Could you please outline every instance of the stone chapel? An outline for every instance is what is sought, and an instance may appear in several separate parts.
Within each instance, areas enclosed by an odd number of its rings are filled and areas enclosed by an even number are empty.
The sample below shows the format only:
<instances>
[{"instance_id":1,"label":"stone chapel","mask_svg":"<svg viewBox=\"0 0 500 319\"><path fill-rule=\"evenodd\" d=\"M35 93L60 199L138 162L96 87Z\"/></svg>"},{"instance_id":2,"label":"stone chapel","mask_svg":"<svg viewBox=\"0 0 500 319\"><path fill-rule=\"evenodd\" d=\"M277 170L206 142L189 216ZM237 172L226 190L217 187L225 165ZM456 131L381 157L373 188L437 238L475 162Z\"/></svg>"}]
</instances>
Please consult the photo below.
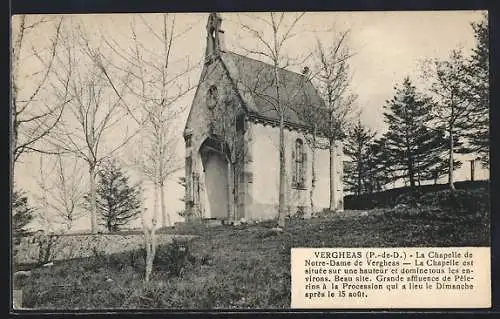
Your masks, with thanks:
<instances>
[{"instance_id":1,"label":"stone chapel","mask_svg":"<svg viewBox=\"0 0 500 319\"><path fill-rule=\"evenodd\" d=\"M279 177L279 114L276 110L277 95L273 65L228 51L224 44L224 32L221 28L222 18L218 13L210 13L207 24L205 61L183 134L185 142L185 203L189 218L216 219L224 221L273 219L277 217L278 211ZM302 74L279 68L280 100L284 106L286 175L286 205L289 215L303 212L306 217L311 214L312 152L310 144L311 129L301 118L301 110L321 105L323 101L310 81ZM329 186L330 162L328 149L317 148L315 155L315 173L316 179L313 197L315 211L329 207ZM334 170L337 210L343 210L342 161L342 148L340 144L336 149Z\"/></svg>"}]
</instances>

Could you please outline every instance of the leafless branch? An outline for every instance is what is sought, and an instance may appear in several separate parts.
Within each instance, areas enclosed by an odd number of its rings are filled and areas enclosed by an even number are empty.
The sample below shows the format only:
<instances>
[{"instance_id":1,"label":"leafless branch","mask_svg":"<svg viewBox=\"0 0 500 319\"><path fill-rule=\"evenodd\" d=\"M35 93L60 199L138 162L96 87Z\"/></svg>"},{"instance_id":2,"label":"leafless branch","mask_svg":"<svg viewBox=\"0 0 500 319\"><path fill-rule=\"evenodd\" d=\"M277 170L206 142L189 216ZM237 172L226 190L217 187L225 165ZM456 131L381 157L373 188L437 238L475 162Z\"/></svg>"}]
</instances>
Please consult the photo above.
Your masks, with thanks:
<instances>
[{"instance_id":1,"label":"leafless branch","mask_svg":"<svg viewBox=\"0 0 500 319\"><path fill-rule=\"evenodd\" d=\"M33 72L21 82L21 56L24 55L25 42L30 41L30 37L34 36L32 32L43 24L48 23L46 18L38 18L29 24L30 17L22 15L17 26L14 30L15 39L12 52L13 67L12 80L12 126L13 130L11 138L12 152L14 164L26 152L38 152L53 153L44 150L40 142L45 139L58 123L61 118L63 108L67 101L67 96L61 95L61 102L48 102L48 98L42 95L42 90L53 85L51 77L55 68L55 63L58 59L57 54L60 43L63 18L58 19L48 47L48 57L42 56L43 48L31 48L33 55L29 58L35 58L42 68L39 72ZM30 92L24 87L24 83L33 83L33 88ZM27 94L27 98L23 98L20 94Z\"/></svg>"}]
</instances>

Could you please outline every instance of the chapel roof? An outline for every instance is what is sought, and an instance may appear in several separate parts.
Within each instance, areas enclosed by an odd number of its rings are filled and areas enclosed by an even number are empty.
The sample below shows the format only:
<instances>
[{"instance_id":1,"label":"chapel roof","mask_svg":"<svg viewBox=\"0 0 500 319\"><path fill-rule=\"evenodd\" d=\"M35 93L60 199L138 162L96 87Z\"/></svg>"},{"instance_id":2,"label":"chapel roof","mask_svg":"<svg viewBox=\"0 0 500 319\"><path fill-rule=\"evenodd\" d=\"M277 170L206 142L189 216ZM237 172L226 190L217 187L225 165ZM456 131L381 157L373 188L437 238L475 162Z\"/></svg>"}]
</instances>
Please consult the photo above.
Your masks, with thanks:
<instances>
[{"instance_id":1,"label":"chapel roof","mask_svg":"<svg viewBox=\"0 0 500 319\"><path fill-rule=\"evenodd\" d=\"M228 70L229 74L239 93L249 113L259 117L275 121L279 119L279 114L275 108L277 100L277 94L274 83L274 67L267 63L229 51L220 52L221 58ZM305 75L281 68L278 72L280 80L280 87L279 91L280 97L280 101L285 103L285 121L293 124L306 125L303 115L308 109L325 105L323 101L309 79Z\"/></svg>"}]
</instances>

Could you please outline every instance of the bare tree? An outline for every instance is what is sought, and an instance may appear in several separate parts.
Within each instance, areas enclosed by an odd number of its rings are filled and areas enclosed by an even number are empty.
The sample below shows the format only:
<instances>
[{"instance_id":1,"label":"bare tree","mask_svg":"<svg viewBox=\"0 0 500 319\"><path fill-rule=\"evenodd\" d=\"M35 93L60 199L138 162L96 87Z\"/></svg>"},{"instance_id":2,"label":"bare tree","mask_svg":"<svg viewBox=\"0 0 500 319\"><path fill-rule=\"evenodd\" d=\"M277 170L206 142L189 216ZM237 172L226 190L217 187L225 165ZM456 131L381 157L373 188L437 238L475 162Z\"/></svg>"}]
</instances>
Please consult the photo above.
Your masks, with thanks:
<instances>
[{"instance_id":1,"label":"bare tree","mask_svg":"<svg viewBox=\"0 0 500 319\"><path fill-rule=\"evenodd\" d=\"M338 141L342 141L346 135L348 127L352 120L355 111L354 104L355 96L347 91L350 81L348 59L353 55L347 45L348 30L334 35L332 44L326 48L318 39L316 49L313 55L315 61L313 71L306 67L303 71L304 76L315 83L325 103L316 105L306 99L307 105L294 109L310 128L310 134L306 134L306 139L311 147L312 159L312 175L310 195L311 212L314 212L314 195L316 184L316 149L328 149L330 161L330 199L329 210L336 210L338 201L335 190L336 186L334 182L336 172L335 165L335 155Z\"/></svg>"},{"instance_id":2,"label":"bare tree","mask_svg":"<svg viewBox=\"0 0 500 319\"><path fill-rule=\"evenodd\" d=\"M162 226L165 227L171 224L170 216L166 210L165 201L165 182L171 174L181 169L183 164L176 150L179 142L176 118L185 110L185 106L180 105L179 100L194 88L189 81L189 74L193 69L189 61L171 61L171 53L173 49L174 41L186 33L191 27L176 32L175 15L162 14L161 19L161 27L158 33L145 18L140 16L142 25L148 29L155 38L158 45L161 49L160 54L148 54L145 44L138 39L136 26L132 25L132 34L134 42L133 55L128 58L133 62L131 69L135 81L127 87L139 100L145 113L143 128L146 133L141 148L145 156L140 164L141 171L147 178L153 182L155 196L154 201L160 200ZM179 62L186 63L185 67L175 70Z\"/></svg>"},{"instance_id":3,"label":"bare tree","mask_svg":"<svg viewBox=\"0 0 500 319\"><path fill-rule=\"evenodd\" d=\"M53 154L57 152L46 145L40 145L41 141L51 132L58 123L62 115L63 108L70 100L68 93L68 80L71 73L67 73L64 79L60 78L60 95L46 94L55 85L54 78L54 71L61 40L61 32L64 18L53 20L43 17L21 15L13 17L12 29L13 41L11 56L12 69L11 134L11 165L12 179L14 175L15 164L24 153L35 152ZM38 36L37 32L49 33L48 43L43 43ZM23 67L27 65L31 67Z\"/></svg>"},{"instance_id":4,"label":"bare tree","mask_svg":"<svg viewBox=\"0 0 500 319\"><path fill-rule=\"evenodd\" d=\"M90 201L91 229L92 233L97 233L97 219L96 186L97 170L101 162L126 145L137 132L129 134L127 122L128 113L121 103L121 98L115 97L114 88L110 87L103 69L107 62L99 50L97 45L90 43L82 27L77 24L65 33L64 44L64 58L67 62L66 68L60 72L72 72L68 87L72 101L68 104L60 122L60 126L52 137L52 142L65 152L71 152L86 162L88 166L90 189ZM127 87L123 84L119 89L123 93ZM125 82L129 74L127 73L123 82Z\"/></svg>"},{"instance_id":5,"label":"bare tree","mask_svg":"<svg viewBox=\"0 0 500 319\"><path fill-rule=\"evenodd\" d=\"M262 49L254 49L242 48L247 52L264 58L270 60L273 67L273 78L270 85L274 91L273 96L266 95L265 99L277 114L279 119L279 196L278 219L278 226L283 228L285 223L286 205L285 201L286 183L286 164L285 159L286 150L284 134L285 122L285 112L291 107L287 101L291 101L289 97L283 95L283 86L286 86L285 80L280 78L280 70L285 68L289 65L290 59L285 56L284 47L287 42L296 35L293 31L295 27L305 13L299 13L292 17L290 23L285 22L287 14L283 12L279 13L270 12L267 17L255 17L256 21L263 26L262 30L245 23L240 23L243 29L256 39ZM270 39L266 38L265 33L272 35Z\"/></svg>"},{"instance_id":6,"label":"bare tree","mask_svg":"<svg viewBox=\"0 0 500 319\"><path fill-rule=\"evenodd\" d=\"M348 61L353 55L347 43L349 31L345 31L335 35L331 45L326 46L318 40L315 53L316 63L313 78L317 88L324 101L325 108L317 111L322 115L315 118L318 133L328 140L328 144L330 164L330 195L329 210L334 211L339 208L339 200L336 195L335 174L336 176L335 161L336 150L339 146L339 143L346 137L347 129L352 120L352 116L356 114L354 104L357 95L352 94L349 89L351 78Z\"/></svg>"},{"instance_id":7,"label":"bare tree","mask_svg":"<svg viewBox=\"0 0 500 319\"><path fill-rule=\"evenodd\" d=\"M160 202L161 224L164 227L171 225L170 216L166 210L165 199L165 184L168 177L173 173L181 169L183 164L177 152L178 140L178 128L175 121L178 116L186 108L178 104L179 100L187 94L193 87L190 83L188 75L192 69L188 60L185 68L176 71L174 63L171 59L171 54L175 41L191 28L176 32L175 15L162 14L161 19L161 27L159 33L141 16L141 22L152 34L161 48L160 55L147 54L144 44L138 39L135 25L132 26L132 34L134 42L134 55L129 58L139 67L132 68L136 86L128 85L129 90L140 100L144 114L142 146L143 155L138 163L143 175L153 183L154 193L153 191L154 201L152 221L149 229L144 222L144 230L147 250L145 281L149 281L152 270L156 249L156 228L158 215L158 198Z\"/></svg>"},{"instance_id":8,"label":"bare tree","mask_svg":"<svg viewBox=\"0 0 500 319\"><path fill-rule=\"evenodd\" d=\"M78 158L65 156L61 154L56 155L52 168L48 168L44 162L44 155L40 155L40 175L38 179L38 184L41 190L41 194L37 199L42 207L39 210L41 214L48 214L47 218L53 221L55 216L59 222L65 225L66 230L70 230L76 220L82 217L84 212L81 206L83 203L85 192L85 186L83 177L81 164Z\"/></svg>"},{"instance_id":9,"label":"bare tree","mask_svg":"<svg viewBox=\"0 0 500 319\"><path fill-rule=\"evenodd\" d=\"M175 15L163 14L160 17L160 27L153 26L152 21L143 16L138 16L140 23L134 20L131 25L131 32L133 44L130 51L122 48L111 39L104 37L104 41L114 54L121 58L122 63L102 68L107 75L110 68L114 68L126 73L130 72L130 78L126 81L120 80L129 94L129 98L124 97L122 92L115 90L116 95L127 107L130 113L140 112L140 117L134 117L135 122L140 128L140 148L131 159L135 167L139 169L141 178L151 181L153 185L153 211L149 217L147 211L143 209L142 219L146 250L146 261L145 282L149 281L156 252L156 229L160 211L162 227L171 225L171 221L165 205L165 188L167 179L175 172L182 169L183 165L177 149L179 139L177 120L180 114L185 110L185 106L181 105L181 99L194 88L189 79L189 73L200 66L196 64L192 65L185 58L178 61L172 61L172 53L177 42L192 26L183 27L180 31L176 29ZM138 28L143 28L154 40L154 42L139 38ZM108 81L114 89L118 81L108 75ZM155 52L150 49L155 46L161 49ZM139 105L139 108L129 106L134 104Z\"/></svg>"}]
</instances>

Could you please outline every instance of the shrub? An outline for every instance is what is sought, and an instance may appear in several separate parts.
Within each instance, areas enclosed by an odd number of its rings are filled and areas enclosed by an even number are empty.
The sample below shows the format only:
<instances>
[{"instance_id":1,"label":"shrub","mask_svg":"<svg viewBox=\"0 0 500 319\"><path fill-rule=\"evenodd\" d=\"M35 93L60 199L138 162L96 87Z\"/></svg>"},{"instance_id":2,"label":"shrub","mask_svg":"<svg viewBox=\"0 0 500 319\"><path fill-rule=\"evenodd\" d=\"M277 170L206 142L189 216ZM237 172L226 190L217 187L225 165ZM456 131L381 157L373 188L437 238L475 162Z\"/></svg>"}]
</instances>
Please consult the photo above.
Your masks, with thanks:
<instances>
[{"instance_id":1,"label":"shrub","mask_svg":"<svg viewBox=\"0 0 500 319\"><path fill-rule=\"evenodd\" d=\"M157 269L160 270L166 271L168 275L175 277L181 276L188 265L192 264L196 261L195 257L191 254L189 245L183 241L177 240L174 238L172 243L168 245L163 246L157 250L154 264Z\"/></svg>"},{"instance_id":2,"label":"shrub","mask_svg":"<svg viewBox=\"0 0 500 319\"><path fill-rule=\"evenodd\" d=\"M38 258L38 263L41 264L45 264L53 260L55 256L56 252L54 247L56 246L60 239L61 238L55 235L50 234L48 235L44 235L40 236L37 239L39 251Z\"/></svg>"},{"instance_id":3,"label":"shrub","mask_svg":"<svg viewBox=\"0 0 500 319\"><path fill-rule=\"evenodd\" d=\"M452 215L459 216L475 216L479 217L486 216L489 211L489 193L483 189L478 189L476 190L457 190L453 192L448 190L427 194L421 197L421 202L426 205L440 208Z\"/></svg>"},{"instance_id":4,"label":"shrub","mask_svg":"<svg viewBox=\"0 0 500 319\"><path fill-rule=\"evenodd\" d=\"M287 217L292 220L300 219L304 219L306 211L304 206L298 206L296 212L292 214L289 214Z\"/></svg>"},{"instance_id":5,"label":"shrub","mask_svg":"<svg viewBox=\"0 0 500 319\"><path fill-rule=\"evenodd\" d=\"M403 194L397 197L396 202L396 206L389 211L389 214L394 216L415 217L420 217L432 219L442 219L479 220L486 221L489 213L489 194L487 190L479 188L474 190L462 190L458 189L452 192L451 190L443 190L432 193L422 194Z\"/></svg>"},{"instance_id":6,"label":"shrub","mask_svg":"<svg viewBox=\"0 0 500 319\"><path fill-rule=\"evenodd\" d=\"M191 217L191 215L192 215L190 211L185 209L181 209L181 210L177 212L177 216L178 215L182 217L187 218Z\"/></svg>"},{"instance_id":7,"label":"shrub","mask_svg":"<svg viewBox=\"0 0 500 319\"><path fill-rule=\"evenodd\" d=\"M375 193L356 195L348 195L344 196L344 205L345 209L362 209L385 208L389 208L395 206L397 203L396 199L400 196L404 196L410 192L410 187L405 187L395 188ZM481 190L484 192L489 186L489 181L458 181L454 183L457 190L466 190L470 191ZM421 185L416 190L424 194L429 193L434 193L450 189L447 184L435 184L433 185Z\"/></svg>"},{"instance_id":8,"label":"shrub","mask_svg":"<svg viewBox=\"0 0 500 319\"><path fill-rule=\"evenodd\" d=\"M326 218L335 216L336 212L335 211L331 211L329 208L325 208L315 214L316 217L321 218Z\"/></svg>"},{"instance_id":9,"label":"shrub","mask_svg":"<svg viewBox=\"0 0 500 319\"><path fill-rule=\"evenodd\" d=\"M145 248L140 248L142 249L138 249L130 251L128 255L128 260L129 264L133 269L142 271L145 267L146 252Z\"/></svg>"},{"instance_id":10,"label":"shrub","mask_svg":"<svg viewBox=\"0 0 500 319\"><path fill-rule=\"evenodd\" d=\"M409 205L413 207L417 207L420 206L420 202L422 194L422 193L418 191L411 192L410 190L399 195L394 199L393 204L393 205L397 206L398 205Z\"/></svg>"},{"instance_id":11,"label":"shrub","mask_svg":"<svg viewBox=\"0 0 500 319\"><path fill-rule=\"evenodd\" d=\"M32 221L34 217L33 213L34 209L29 205L27 197L23 191L14 190L12 194L11 205L12 203L12 236L15 244L20 244L20 238L28 235L27 226Z\"/></svg>"}]
</instances>

